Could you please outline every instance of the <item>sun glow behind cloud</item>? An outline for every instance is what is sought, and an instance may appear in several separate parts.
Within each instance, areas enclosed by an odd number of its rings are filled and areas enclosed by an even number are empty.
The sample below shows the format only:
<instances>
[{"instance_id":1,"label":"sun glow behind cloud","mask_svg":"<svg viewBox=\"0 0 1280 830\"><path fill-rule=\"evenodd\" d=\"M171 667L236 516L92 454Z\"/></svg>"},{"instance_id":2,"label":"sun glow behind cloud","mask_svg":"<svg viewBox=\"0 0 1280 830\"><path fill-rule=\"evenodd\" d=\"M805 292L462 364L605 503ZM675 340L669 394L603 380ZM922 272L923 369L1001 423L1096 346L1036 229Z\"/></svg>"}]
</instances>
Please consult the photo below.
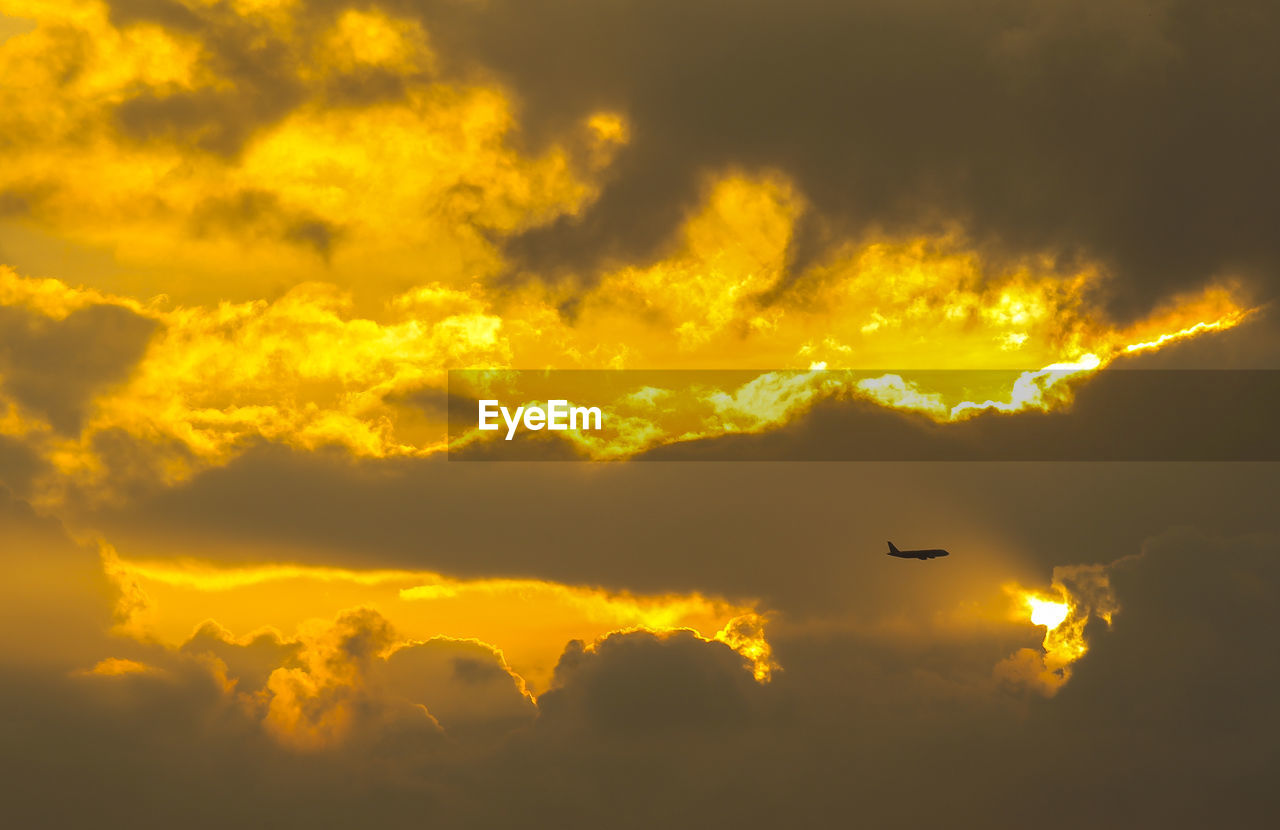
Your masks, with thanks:
<instances>
[{"instance_id":1,"label":"sun glow behind cloud","mask_svg":"<svg viewBox=\"0 0 1280 830\"><path fill-rule=\"evenodd\" d=\"M1030 609L1030 619L1033 624L1045 626L1047 630L1052 630L1062 623L1066 618L1069 612L1069 607L1067 603L1041 599L1037 597L1028 595L1024 600Z\"/></svg>"},{"instance_id":2,"label":"sun glow behind cloud","mask_svg":"<svg viewBox=\"0 0 1280 830\"><path fill-rule=\"evenodd\" d=\"M576 638L590 642L617 631L689 629L705 639L724 642L748 660L757 679L767 681L774 664L764 630L765 618L752 603L737 603L697 594L638 595L532 579L450 579L428 571L360 570L282 564L224 567L195 562L140 562L111 557L111 571L128 604L120 610L121 630L132 636L179 646L210 619L240 638L267 628L290 635L316 620L332 620L351 607L375 607L406 641L441 636L478 639L500 649L514 670L535 690L545 689L565 643Z\"/></svg>"},{"instance_id":3,"label":"sun glow behind cloud","mask_svg":"<svg viewBox=\"0 0 1280 830\"><path fill-rule=\"evenodd\" d=\"M1012 618L1045 628L1040 650L1024 648L999 663L995 670L996 676L1015 685L1032 689L1050 698L1071 678L1071 666L1089 652L1089 644L1086 629L1092 619L1097 619L1109 626L1118 609L1105 566L1076 565L1055 568L1051 591L1047 592L1025 588L1015 584L1005 585L1005 593L1013 603L1008 615Z\"/></svg>"}]
</instances>

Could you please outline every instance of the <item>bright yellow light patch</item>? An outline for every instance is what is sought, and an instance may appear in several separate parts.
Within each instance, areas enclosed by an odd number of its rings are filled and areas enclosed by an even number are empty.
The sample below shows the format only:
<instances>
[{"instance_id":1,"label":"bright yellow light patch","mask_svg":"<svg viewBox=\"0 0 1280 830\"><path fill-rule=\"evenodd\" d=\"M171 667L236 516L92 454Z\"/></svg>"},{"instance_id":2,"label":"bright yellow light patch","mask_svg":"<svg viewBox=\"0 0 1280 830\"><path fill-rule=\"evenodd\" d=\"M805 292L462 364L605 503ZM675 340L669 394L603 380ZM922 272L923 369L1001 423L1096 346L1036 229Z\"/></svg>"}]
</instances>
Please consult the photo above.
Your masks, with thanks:
<instances>
[{"instance_id":1,"label":"bright yellow light patch","mask_svg":"<svg viewBox=\"0 0 1280 830\"><path fill-rule=\"evenodd\" d=\"M117 658L107 658L100 661L91 668L77 673L82 676L91 676L112 677L135 674L141 674L154 673L155 669L143 663L129 659Z\"/></svg>"},{"instance_id":2,"label":"bright yellow light patch","mask_svg":"<svg viewBox=\"0 0 1280 830\"><path fill-rule=\"evenodd\" d=\"M1051 593L1027 589L1015 584L1004 585L1004 590L1013 602L1008 612L1010 620L1030 622L1045 629L1040 649L1023 648L999 663L995 670L996 676L1015 684L1030 688L1046 696L1053 696L1071 677L1072 665L1088 652L1090 645L1084 634L1091 619L1098 618L1109 624L1118 607L1105 566L1093 565L1055 567Z\"/></svg>"},{"instance_id":3,"label":"bright yellow light patch","mask_svg":"<svg viewBox=\"0 0 1280 830\"><path fill-rule=\"evenodd\" d=\"M1046 600L1033 596L1027 596L1025 601L1030 610L1030 619L1033 624L1044 626L1048 629L1053 630L1065 620L1069 612L1068 603Z\"/></svg>"},{"instance_id":4,"label":"bright yellow light patch","mask_svg":"<svg viewBox=\"0 0 1280 830\"><path fill-rule=\"evenodd\" d=\"M239 637L268 627L290 635L316 620L331 620L352 607L375 607L406 640L424 640L440 636L480 640L502 650L512 667L533 689L545 689L566 643L575 639L591 642L616 631L689 629L704 639L724 642L749 661L758 680L767 681L774 666L764 630L764 619L752 604L693 594L639 595L530 579L451 579L426 571L341 569L287 564L268 564L231 568L195 562L141 562L112 558L109 563L111 577L124 589L127 606L118 610L122 633L179 646L209 618Z\"/></svg>"}]
</instances>

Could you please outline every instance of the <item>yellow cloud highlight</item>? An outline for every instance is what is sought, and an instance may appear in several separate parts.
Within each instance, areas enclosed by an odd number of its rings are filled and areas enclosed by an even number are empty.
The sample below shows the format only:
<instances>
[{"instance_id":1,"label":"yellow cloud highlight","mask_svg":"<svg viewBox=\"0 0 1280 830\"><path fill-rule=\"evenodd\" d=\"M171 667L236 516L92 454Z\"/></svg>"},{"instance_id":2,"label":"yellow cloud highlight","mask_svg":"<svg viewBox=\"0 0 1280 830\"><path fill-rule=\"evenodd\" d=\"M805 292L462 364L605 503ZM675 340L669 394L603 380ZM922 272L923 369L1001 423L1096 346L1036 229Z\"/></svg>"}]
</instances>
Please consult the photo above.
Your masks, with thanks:
<instances>
[{"instance_id":1,"label":"yellow cloud highlight","mask_svg":"<svg viewBox=\"0 0 1280 830\"><path fill-rule=\"evenodd\" d=\"M764 629L766 617L753 612L734 617L712 639L724 643L747 659L752 664L754 678L760 682L768 682L771 678L773 671L782 667L772 659L772 648L766 638Z\"/></svg>"},{"instance_id":2,"label":"yellow cloud highlight","mask_svg":"<svg viewBox=\"0 0 1280 830\"><path fill-rule=\"evenodd\" d=\"M734 324L742 324L743 310L751 307L753 298L773 286L782 275L788 243L803 203L788 183L779 177L755 179L729 175L710 186L705 205L686 222L676 251L671 257L647 267L628 267L606 275L600 287L586 296L583 312L584 326L620 324L619 316L632 320L655 314L674 331L677 351L688 352L707 345ZM620 348L630 341L651 351L657 345L651 329L634 339L619 339L617 332L608 339ZM757 325L767 327L765 316Z\"/></svg>"},{"instance_id":3,"label":"yellow cloud highlight","mask_svg":"<svg viewBox=\"0 0 1280 830\"><path fill-rule=\"evenodd\" d=\"M349 71L361 66L378 67L406 72L428 69L432 57L427 47L426 35L417 21L397 20L375 10L348 9L342 13L337 22L315 52L316 62Z\"/></svg>"},{"instance_id":4,"label":"yellow cloud highlight","mask_svg":"<svg viewBox=\"0 0 1280 830\"><path fill-rule=\"evenodd\" d=\"M1040 650L1023 648L997 665L995 669L996 677L1014 685L1031 689L1050 698L1071 679L1071 665L1086 655L1089 649L1086 628L1091 619L1097 618L1110 625L1113 615L1118 609L1105 566L1080 565L1055 568L1050 593L1027 589L1015 584L1005 586L1005 592L1015 602L1009 613L1013 620L1023 620L1045 629Z\"/></svg>"},{"instance_id":5,"label":"yellow cloud highlight","mask_svg":"<svg viewBox=\"0 0 1280 830\"><path fill-rule=\"evenodd\" d=\"M775 666L764 629L766 618L751 604L694 594L640 595L531 579L453 579L423 571L339 569L288 564L218 567L202 562L144 562L116 558L110 572L117 584L128 588L130 620L122 627L133 636L178 646L210 618L239 638L265 628L287 633L305 630L316 620L333 620L349 607L375 607L404 641L446 637L478 640L501 649L511 667L533 689L545 689L565 644L574 638L590 642L614 631L691 629L705 639L722 641L751 661L756 678L766 682Z\"/></svg>"},{"instance_id":6,"label":"yellow cloud highlight","mask_svg":"<svg viewBox=\"0 0 1280 830\"><path fill-rule=\"evenodd\" d=\"M95 664L92 668L78 672L78 675L86 676L115 677L125 675L154 673L159 670L140 662L121 658L106 658Z\"/></svg>"},{"instance_id":7,"label":"yellow cloud highlight","mask_svg":"<svg viewBox=\"0 0 1280 830\"><path fill-rule=\"evenodd\" d=\"M387 621L372 609L358 608L340 615L334 623L312 621L301 634L302 650L298 658L299 666L281 666L270 673L265 691L268 701L263 723L267 731L286 744L299 749L314 750L345 740L363 710L367 709L366 678L373 661L385 656L396 643L397 635ZM421 720L439 726L425 710L420 710Z\"/></svg>"}]
</instances>

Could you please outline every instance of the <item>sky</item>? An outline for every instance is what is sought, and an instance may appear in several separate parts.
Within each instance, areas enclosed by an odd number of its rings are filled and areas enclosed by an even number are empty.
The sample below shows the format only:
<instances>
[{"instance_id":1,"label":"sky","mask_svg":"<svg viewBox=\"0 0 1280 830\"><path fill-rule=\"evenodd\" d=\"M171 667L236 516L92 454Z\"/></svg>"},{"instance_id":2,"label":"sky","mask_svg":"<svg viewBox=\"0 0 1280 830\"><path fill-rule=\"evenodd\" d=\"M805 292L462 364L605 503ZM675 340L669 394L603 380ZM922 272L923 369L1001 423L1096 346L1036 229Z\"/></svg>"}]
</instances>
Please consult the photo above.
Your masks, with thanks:
<instances>
[{"instance_id":1,"label":"sky","mask_svg":"<svg viewBox=\"0 0 1280 830\"><path fill-rule=\"evenodd\" d=\"M1270 2L830 0L0 0L0 755L0 795L24 826L652 826L1263 827L1274 814L1280 722L1269 694L1280 677L1271 634L1280 619L1280 448L1273 417L1280 400L1280 241L1273 226L1280 181L1280 9ZM460 418L482 396L598 404L604 429L507 443ZM926 562L887 558L885 542L952 553Z\"/></svg>"}]
</instances>

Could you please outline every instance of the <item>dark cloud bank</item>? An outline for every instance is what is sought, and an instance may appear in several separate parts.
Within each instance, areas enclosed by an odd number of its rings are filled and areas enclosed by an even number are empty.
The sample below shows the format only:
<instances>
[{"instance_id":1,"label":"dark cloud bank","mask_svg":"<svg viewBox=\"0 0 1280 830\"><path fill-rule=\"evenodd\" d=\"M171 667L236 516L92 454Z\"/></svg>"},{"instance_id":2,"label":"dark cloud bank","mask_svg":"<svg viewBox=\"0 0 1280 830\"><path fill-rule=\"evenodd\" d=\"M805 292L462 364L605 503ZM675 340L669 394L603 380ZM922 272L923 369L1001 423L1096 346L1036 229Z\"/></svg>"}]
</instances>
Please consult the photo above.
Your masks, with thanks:
<instances>
[{"instance_id":1,"label":"dark cloud bank","mask_svg":"<svg viewBox=\"0 0 1280 830\"><path fill-rule=\"evenodd\" d=\"M1042 251L1101 258L1118 276L1116 310L1123 312L1227 270L1274 284L1280 252L1272 226L1280 167L1272 148L1280 121L1280 59L1273 47L1280 25L1280 9L1264 0L1218 3L1136 0L1105 4L1056 0L962 4L935 2L660 2L425 3L427 25L450 55L492 68L520 94L533 135L595 106L618 107L634 120L634 139L600 201L581 221L570 217L521 241L514 250L548 267L647 252L665 240L696 195L700 173L732 167L775 167L794 177L815 209L793 252L801 263L820 248L825 233L928 230L957 219L996 254Z\"/></svg>"}]
</instances>

